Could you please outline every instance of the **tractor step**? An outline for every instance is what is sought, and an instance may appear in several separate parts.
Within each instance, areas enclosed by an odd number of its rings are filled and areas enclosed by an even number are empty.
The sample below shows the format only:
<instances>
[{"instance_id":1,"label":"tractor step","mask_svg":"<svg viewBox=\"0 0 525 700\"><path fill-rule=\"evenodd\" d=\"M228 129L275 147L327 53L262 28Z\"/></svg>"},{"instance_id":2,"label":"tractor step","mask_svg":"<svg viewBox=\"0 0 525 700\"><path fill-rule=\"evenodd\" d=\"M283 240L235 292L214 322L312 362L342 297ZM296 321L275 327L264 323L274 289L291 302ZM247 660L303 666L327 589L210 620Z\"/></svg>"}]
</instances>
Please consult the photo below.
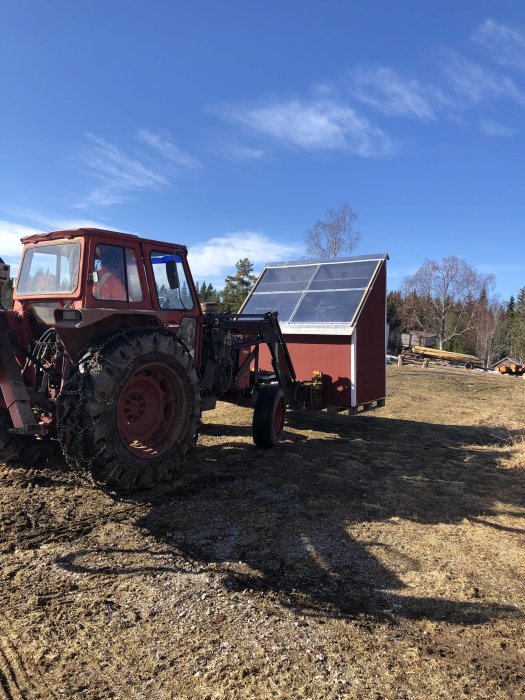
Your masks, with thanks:
<instances>
[{"instance_id":1,"label":"tractor step","mask_svg":"<svg viewBox=\"0 0 525 700\"><path fill-rule=\"evenodd\" d=\"M19 436L38 437L42 437L48 434L47 433L45 426L38 424L30 424L23 428L11 428L8 432Z\"/></svg>"}]
</instances>

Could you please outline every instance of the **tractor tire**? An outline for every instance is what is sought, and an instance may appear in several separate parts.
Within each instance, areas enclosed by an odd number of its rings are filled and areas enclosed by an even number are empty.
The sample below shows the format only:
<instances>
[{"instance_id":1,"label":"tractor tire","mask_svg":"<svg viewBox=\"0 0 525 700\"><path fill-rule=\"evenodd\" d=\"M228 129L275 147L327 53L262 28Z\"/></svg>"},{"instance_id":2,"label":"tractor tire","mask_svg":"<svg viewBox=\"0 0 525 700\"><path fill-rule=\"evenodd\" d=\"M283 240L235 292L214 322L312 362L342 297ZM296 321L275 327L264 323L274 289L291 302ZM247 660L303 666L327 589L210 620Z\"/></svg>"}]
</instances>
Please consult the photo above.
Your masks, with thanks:
<instances>
[{"instance_id":1,"label":"tractor tire","mask_svg":"<svg viewBox=\"0 0 525 700\"><path fill-rule=\"evenodd\" d=\"M187 454L194 446L194 439L200 423L201 405L200 384L192 358L181 344L173 335L158 329L141 329L124 332L85 354L69 373L58 401L57 412L58 438L67 462L70 466L84 474L88 473L96 484L121 492L149 489L170 482L183 463Z\"/></svg>"},{"instance_id":2,"label":"tractor tire","mask_svg":"<svg viewBox=\"0 0 525 700\"><path fill-rule=\"evenodd\" d=\"M278 444L281 439L284 429L286 409L286 402L285 395L281 388L276 384L269 384L262 387L257 398L254 410L252 428L254 443L258 446L264 448L270 448Z\"/></svg>"}]
</instances>

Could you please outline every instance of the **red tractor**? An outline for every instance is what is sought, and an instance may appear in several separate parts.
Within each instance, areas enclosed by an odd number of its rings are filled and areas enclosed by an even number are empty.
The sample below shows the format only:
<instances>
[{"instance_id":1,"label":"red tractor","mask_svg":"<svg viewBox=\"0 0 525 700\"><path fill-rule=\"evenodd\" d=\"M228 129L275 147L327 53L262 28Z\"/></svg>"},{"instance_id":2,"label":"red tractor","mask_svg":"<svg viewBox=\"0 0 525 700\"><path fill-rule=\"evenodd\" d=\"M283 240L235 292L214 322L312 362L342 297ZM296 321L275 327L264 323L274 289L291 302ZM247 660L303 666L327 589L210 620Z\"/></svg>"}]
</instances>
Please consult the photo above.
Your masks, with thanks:
<instances>
[{"instance_id":1,"label":"red tractor","mask_svg":"<svg viewBox=\"0 0 525 700\"><path fill-rule=\"evenodd\" d=\"M218 398L254 404L253 439L261 447L273 447L282 435L287 405L307 407L316 394L316 383L298 382L275 313L256 315L204 313L198 301L184 246L150 240L127 234L87 228L24 237L23 252L15 287L12 309L0 309L0 459L22 458L40 441L57 440L69 465L90 475L95 482L117 490L137 490L170 481L196 440L202 410L213 408ZM274 373L260 372L258 366L258 347L264 343L270 350ZM9 280L9 269L0 259L0 284Z\"/></svg>"}]
</instances>

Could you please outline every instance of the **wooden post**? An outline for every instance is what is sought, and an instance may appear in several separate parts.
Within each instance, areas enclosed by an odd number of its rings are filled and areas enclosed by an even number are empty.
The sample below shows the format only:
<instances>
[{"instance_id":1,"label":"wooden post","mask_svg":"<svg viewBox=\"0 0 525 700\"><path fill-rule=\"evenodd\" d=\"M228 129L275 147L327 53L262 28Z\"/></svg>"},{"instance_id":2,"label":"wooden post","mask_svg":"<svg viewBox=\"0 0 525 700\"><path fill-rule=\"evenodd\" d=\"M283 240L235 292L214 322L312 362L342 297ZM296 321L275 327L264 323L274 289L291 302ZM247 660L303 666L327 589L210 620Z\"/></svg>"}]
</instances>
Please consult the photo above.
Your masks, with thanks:
<instances>
[{"instance_id":1,"label":"wooden post","mask_svg":"<svg viewBox=\"0 0 525 700\"><path fill-rule=\"evenodd\" d=\"M404 364L404 359L403 355L400 354L397 359L397 365L399 366L403 366Z\"/></svg>"}]
</instances>

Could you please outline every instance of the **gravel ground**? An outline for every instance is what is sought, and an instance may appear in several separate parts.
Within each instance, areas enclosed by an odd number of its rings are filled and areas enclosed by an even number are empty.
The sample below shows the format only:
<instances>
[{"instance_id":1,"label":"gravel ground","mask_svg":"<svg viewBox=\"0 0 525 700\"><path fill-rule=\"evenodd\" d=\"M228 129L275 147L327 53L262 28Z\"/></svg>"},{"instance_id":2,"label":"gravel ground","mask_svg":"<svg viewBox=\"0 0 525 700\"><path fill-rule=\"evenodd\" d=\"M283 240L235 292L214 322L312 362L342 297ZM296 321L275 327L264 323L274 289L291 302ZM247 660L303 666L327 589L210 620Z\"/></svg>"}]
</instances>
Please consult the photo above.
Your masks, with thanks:
<instances>
[{"instance_id":1,"label":"gravel ground","mask_svg":"<svg viewBox=\"0 0 525 700\"><path fill-rule=\"evenodd\" d=\"M87 698L91 699L370 698L523 698L525 694L525 439L525 380L439 367L388 367L390 392L386 408L361 416L290 412L284 441L272 451L258 450L251 442L251 410L224 404L206 415L199 443L171 490L124 500L85 485L57 459L38 467L0 465L0 699Z\"/></svg>"}]
</instances>

